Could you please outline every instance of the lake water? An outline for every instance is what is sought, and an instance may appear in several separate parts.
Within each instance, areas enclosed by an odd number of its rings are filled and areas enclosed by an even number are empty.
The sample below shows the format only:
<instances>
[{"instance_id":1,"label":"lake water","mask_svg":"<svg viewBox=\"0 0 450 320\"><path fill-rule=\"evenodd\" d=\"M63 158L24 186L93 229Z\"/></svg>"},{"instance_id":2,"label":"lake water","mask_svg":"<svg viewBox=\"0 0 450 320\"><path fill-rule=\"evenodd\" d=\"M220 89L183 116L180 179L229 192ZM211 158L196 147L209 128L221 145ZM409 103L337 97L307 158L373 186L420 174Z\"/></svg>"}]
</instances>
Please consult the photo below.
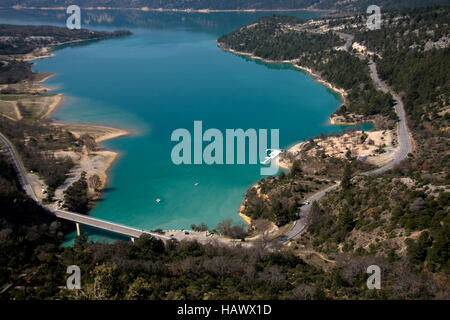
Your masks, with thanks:
<instances>
[{"instance_id":1,"label":"lake water","mask_svg":"<svg viewBox=\"0 0 450 320\"><path fill-rule=\"evenodd\" d=\"M57 73L45 83L65 95L66 100L52 116L55 120L110 125L132 130L134 134L103 142L104 146L121 154L109 172L109 179L103 198L90 213L92 216L148 230L156 229L189 228L190 224L204 222L213 229L224 217L240 221L237 211L247 189L261 178L259 165L174 165L171 160L171 150L176 143L170 141L171 132L178 128L185 128L192 132L194 120L202 120L204 128L232 129L237 128L280 129L280 146L285 147L320 133L341 130L342 126L331 126L328 122L329 115L341 104L338 95L317 82L310 76L286 64L267 64L222 51L215 42L219 36L269 13L212 13L208 14L121 12L90 12L83 14L83 27L98 29L128 28L134 32L133 36L68 47L56 51L54 58L38 60L34 70ZM0 10L3 23L42 24L64 25L64 12L49 12ZM89 228L88 233L95 239L112 238ZM305 18L317 15L309 12L292 13Z\"/></svg>"}]
</instances>

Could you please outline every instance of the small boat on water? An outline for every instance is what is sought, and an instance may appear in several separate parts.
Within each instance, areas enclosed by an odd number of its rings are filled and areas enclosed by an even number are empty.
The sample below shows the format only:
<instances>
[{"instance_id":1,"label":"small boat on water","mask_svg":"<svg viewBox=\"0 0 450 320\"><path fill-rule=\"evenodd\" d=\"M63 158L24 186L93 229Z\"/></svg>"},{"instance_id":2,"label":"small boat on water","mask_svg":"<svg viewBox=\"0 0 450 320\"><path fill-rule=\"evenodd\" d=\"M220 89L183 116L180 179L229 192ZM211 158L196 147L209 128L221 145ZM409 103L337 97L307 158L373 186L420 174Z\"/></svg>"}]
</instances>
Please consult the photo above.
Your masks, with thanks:
<instances>
[{"instance_id":1,"label":"small boat on water","mask_svg":"<svg viewBox=\"0 0 450 320\"><path fill-rule=\"evenodd\" d=\"M161 201L160 197L159 199L158 197L156 200L157 203L160 203Z\"/></svg>"},{"instance_id":2,"label":"small boat on water","mask_svg":"<svg viewBox=\"0 0 450 320\"><path fill-rule=\"evenodd\" d=\"M193 184L195 185L194 186L196 187L200 184L197 182Z\"/></svg>"}]
</instances>

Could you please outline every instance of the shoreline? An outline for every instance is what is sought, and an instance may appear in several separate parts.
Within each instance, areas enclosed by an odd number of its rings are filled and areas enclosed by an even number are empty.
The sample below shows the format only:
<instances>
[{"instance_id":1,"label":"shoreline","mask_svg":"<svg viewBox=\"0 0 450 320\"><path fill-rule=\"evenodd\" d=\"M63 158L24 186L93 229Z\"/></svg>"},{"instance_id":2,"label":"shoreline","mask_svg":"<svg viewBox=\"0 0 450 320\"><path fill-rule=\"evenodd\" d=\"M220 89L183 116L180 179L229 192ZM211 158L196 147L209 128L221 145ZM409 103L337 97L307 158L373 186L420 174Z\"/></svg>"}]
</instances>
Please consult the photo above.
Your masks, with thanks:
<instances>
[{"instance_id":1,"label":"shoreline","mask_svg":"<svg viewBox=\"0 0 450 320\"><path fill-rule=\"evenodd\" d=\"M97 143L116 138L121 136L133 134L131 130L120 128L104 125L94 124L88 123L72 122L56 121L51 118L53 125L62 126L65 130L72 131L66 128L72 126L78 126L82 128L102 129L108 131L108 130L113 131L97 137L94 137ZM55 101L50 104L45 114L41 117L42 119L49 118L53 112L57 110L60 105L62 104L65 99L63 93L55 93ZM50 78L56 75L55 73L51 73L40 79L34 83L39 84L39 89L50 91L54 89L52 89L41 84L46 81ZM48 56L43 57L41 58L53 57L53 54Z\"/></svg>"},{"instance_id":2,"label":"shoreline","mask_svg":"<svg viewBox=\"0 0 450 320\"><path fill-rule=\"evenodd\" d=\"M291 64L294 68L299 69L310 75L313 79L315 81L332 90L336 93L339 94L341 103L336 110L338 110L345 102L348 94L346 90L337 87L328 81L324 79L316 72L310 68L303 66L298 65L295 63L299 60L271 60L256 56L253 54L245 52L241 52L227 47L220 42L216 41L218 47L227 52L248 57L250 58L268 63L287 63ZM242 212L246 199L244 198L242 202L239 210L238 215L247 222L248 225L251 225L252 220ZM285 150L291 152L302 147L307 141L297 141ZM279 168L289 170L290 168L287 162L280 161L280 159L278 155L277 160ZM345 124L343 123L339 123L334 118L333 120L333 114L329 116L329 122L332 124ZM257 182L252 186L257 186L259 182Z\"/></svg>"},{"instance_id":3,"label":"shoreline","mask_svg":"<svg viewBox=\"0 0 450 320\"><path fill-rule=\"evenodd\" d=\"M44 119L50 116L50 114L54 112L60 105L63 101L64 100L63 95L64 94L59 93L55 95L55 100L50 104L48 109L45 114L40 118L43 119Z\"/></svg>"},{"instance_id":4,"label":"shoreline","mask_svg":"<svg viewBox=\"0 0 450 320\"><path fill-rule=\"evenodd\" d=\"M341 100L341 104L338 109L343 105L346 98L348 94L346 90L337 87L328 81L324 79L318 74L313 70L307 67L298 65L296 64L297 60L296 59L292 60L272 60L263 58L250 53L238 51L224 46L221 42L216 41L217 46L225 51L235 54L249 57L256 60L262 61L268 63L290 63L293 67L301 70L312 76L315 81L320 83L326 87L332 90L336 93L340 95Z\"/></svg>"},{"instance_id":5,"label":"shoreline","mask_svg":"<svg viewBox=\"0 0 450 320\"><path fill-rule=\"evenodd\" d=\"M108 126L95 124L85 123L57 121L50 118L52 114L62 103L65 99L63 93L56 93L54 101L49 105L47 110L41 119L49 118L52 125L61 127L78 137L82 135L84 130L91 134L95 140L99 147L105 149L98 152L108 155L105 159L102 165L102 169L99 173L101 184L99 190L100 194L105 188L109 177L108 172L119 156L119 152L107 149L100 145L101 142L113 139L118 137L133 134L130 130ZM37 56L27 55L22 57L24 61L30 61L53 57L52 47L45 47L40 49ZM45 77L32 82L36 84L40 90L52 91L53 89L46 87L43 83L55 75L55 73L49 73ZM44 72L37 72L37 74L42 73L46 73ZM97 202L98 198L92 201ZM92 135L92 130L96 133ZM70 41L63 44L71 43ZM99 131L100 134L96 136Z\"/></svg>"},{"instance_id":6,"label":"shoreline","mask_svg":"<svg viewBox=\"0 0 450 320\"><path fill-rule=\"evenodd\" d=\"M232 53L251 57L252 59L256 59L270 63L289 63L296 68L305 72L312 76L314 80L331 89L340 95L342 101L347 93L343 90L334 86L330 83L323 79L319 75L309 68L296 65L296 60L274 61L255 56L251 54L243 52L239 52L235 50L226 48L216 41L221 49ZM70 126L80 126L111 129L115 131L111 133L101 135L95 138L96 143L98 143L131 133L127 130L92 124L55 122L54 124L61 126L70 132ZM106 150L112 154L105 163L105 170L102 179L102 185L100 189L103 190L107 182L108 176L107 172L116 160L118 156L117 152ZM63 99L63 94L57 94L57 101L51 104L48 111L45 114L43 118L48 117L54 112L61 103ZM45 48L44 50L46 54L31 58L28 60L35 60L43 58L48 58L54 56L50 48ZM239 210L239 216L250 226L252 222L252 219L241 212L243 207L242 204ZM44 82L55 74L51 74L38 81L40 83Z\"/></svg>"},{"instance_id":7,"label":"shoreline","mask_svg":"<svg viewBox=\"0 0 450 320\"><path fill-rule=\"evenodd\" d=\"M196 9L191 8L181 9L156 8L142 7L137 8L129 7L104 7L98 6L96 7L81 7L81 9L86 10L126 10L133 11L156 12L170 12L193 13L220 13L245 12L249 13L258 12L292 12L307 11L314 12L331 13L337 11L330 9L304 8L278 9L208 9L210 8ZM17 5L10 7L0 7L0 9L28 10L54 10L58 11L68 9L65 7L28 7Z\"/></svg>"}]
</instances>

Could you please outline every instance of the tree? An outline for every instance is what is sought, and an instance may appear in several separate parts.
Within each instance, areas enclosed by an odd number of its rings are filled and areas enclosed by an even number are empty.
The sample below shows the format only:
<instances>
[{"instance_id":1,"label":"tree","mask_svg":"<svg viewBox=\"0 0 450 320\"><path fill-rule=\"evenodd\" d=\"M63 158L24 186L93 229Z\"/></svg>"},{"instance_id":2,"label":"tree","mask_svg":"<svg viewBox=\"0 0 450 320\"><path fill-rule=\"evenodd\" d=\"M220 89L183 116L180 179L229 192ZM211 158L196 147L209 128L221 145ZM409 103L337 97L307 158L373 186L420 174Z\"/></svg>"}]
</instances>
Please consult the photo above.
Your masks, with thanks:
<instances>
[{"instance_id":1,"label":"tree","mask_svg":"<svg viewBox=\"0 0 450 320\"><path fill-rule=\"evenodd\" d=\"M408 246L407 250L407 254L411 262L415 264L421 264L425 261L427 254L429 248L432 242L428 232L423 232L420 236L417 241L411 240L413 239L407 239L407 242L406 242Z\"/></svg>"},{"instance_id":2,"label":"tree","mask_svg":"<svg viewBox=\"0 0 450 320\"><path fill-rule=\"evenodd\" d=\"M346 152L346 155L345 155L348 160L351 160L352 156L351 150L349 148Z\"/></svg>"},{"instance_id":3,"label":"tree","mask_svg":"<svg viewBox=\"0 0 450 320\"><path fill-rule=\"evenodd\" d=\"M228 235L231 229L232 223L232 219L225 219L223 220L217 224L216 229L219 234L224 235Z\"/></svg>"},{"instance_id":4,"label":"tree","mask_svg":"<svg viewBox=\"0 0 450 320\"><path fill-rule=\"evenodd\" d=\"M343 190L346 191L350 189L351 187L351 166L348 162L345 167L343 176L341 184Z\"/></svg>"},{"instance_id":5,"label":"tree","mask_svg":"<svg viewBox=\"0 0 450 320\"><path fill-rule=\"evenodd\" d=\"M449 269L450 267L450 226L445 224L437 234L434 239L433 245L429 253L428 259L430 262L432 270Z\"/></svg>"},{"instance_id":6,"label":"tree","mask_svg":"<svg viewBox=\"0 0 450 320\"><path fill-rule=\"evenodd\" d=\"M77 252L82 252L86 247L88 243L88 239L87 235L83 232L81 232L81 234L74 239L73 249Z\"/></svg>"},{"instance_id":7,"label":"tree","mask_svg":"<svg viewBox=\"0 0 450 320\"><path fill-rule=\"evenodd\" d=\"M354 218L352 214L349 209L344 209L344 211L343 212L339 214L338 221L339 225L342 230L346 232L350 232L353 229L354 225Z\"/></svg>"},{"instance_id":8,"label":"tree","mask_svg":"<svg viewBox=\"0 0 450 320\"><path fill-rule=\"evenodd\" d=\"M101 185L101 181L100 177L96 174L93 175L88 178L89 186L97 192L100 191Z\"/></svg>"},{"instance_id":9,"label":"tree","mask_svg":"<svg viewBox=\"0 0 450 320\"><path fill-rule=\"evenodd\" d=\"M134 280L135 281L129 285L128 291L126 295L126 299L131 300L141 300L148 299L149 296L152 292L153 291L150 283L143 278L142 277L138 277Z\"/></svg>"},{"instance_id":10,"label":"tree","mask_svg":"<svg viewBox=\"0 0 450 320\"><path fill-rule=\"evenodd\" d=\"M194 224L190 224L192 225L190 226L192 230L200 232L205 231L209 230L208 229L208 227L203 221L202 223L198 225Z\"/></svg>"},{"instance_id":11,"label":"tree","mask_svg":"<svg viewBox=\"0 0 450 320\"><path fill-rule=\"evenodd\" d=\"M92 297L91 298L99 300L107 300L116 299L120 291L120 284L118 280L119 272L120 274L118 267L114 264L108 265L102 264L96 267L95 267L92 273L94 277L94 282L92 287L87 290L87 294Z\"/></svg>"},{"instance_id":12,"label":"tree","mask_svg":"<svg viewBox=\"0 0 450 320\"><path fill-rule=\"evenodd\" d=\"M314 229L314 227L318 224L321 219L322 215L322 212L319 206L317 201L314 201L312 204L308 218L308 223L311 228Z\"/></svg>"},{"instance_id":13,"label":"tree","mask_svg":"<svg viewBox=\"0 0 450 320\"><path fill-rule=\"evenodd\" d=\"M160 240L153 237L147 234L142 234L139 238L135 240L134 244L131 250L132 255L134 258L148 260L153 260L165 252L165 248L164 243Z\"/></svg>"},{"instance_id":14,"label":"tree","mask_svg":"<svg viewBox=\"0 0 450 320\"><path fill-rule=\"evenodd\" d=\"M231 238L236 239L244 239L246 235L246 233L243 227L239 225L234 225L230 230L229 234Z\"/></svg>"},{"instance_id":15,"label":"tree","mask_svg":"<svg viewBox=\"0 0 450 320\"><path fill-rule=\"evenodd\" d=\"M88 134L83 134L80 138L80 139L86 147L88 151L96 151L98 150L98 146L97 143L93 137Z\"/></svg>"},{"instance_id":16,"label":"tree","mask_svg":"<svg viewBox=\"0 0 450 320\"><path fill-rule=\"evenodd\" d=\"M88 194L88 185L86 179L86 172L82 172L80 179L72 184L64 193L64 206L68 208L69 210L84 214L88 212L88 201L89 203Z\"/></svg>"},{"instance_id":17,"label":"tree","mask_svg":"<svg viewBox=\"0 0 450 320\"><path fill-rule=\"evenodd\" d=\"M292 167L290 172L290 176L292 177L301 176L303 174L300 161L296 160L295 160L292 165Z\"/></svg>"}]
</instances>

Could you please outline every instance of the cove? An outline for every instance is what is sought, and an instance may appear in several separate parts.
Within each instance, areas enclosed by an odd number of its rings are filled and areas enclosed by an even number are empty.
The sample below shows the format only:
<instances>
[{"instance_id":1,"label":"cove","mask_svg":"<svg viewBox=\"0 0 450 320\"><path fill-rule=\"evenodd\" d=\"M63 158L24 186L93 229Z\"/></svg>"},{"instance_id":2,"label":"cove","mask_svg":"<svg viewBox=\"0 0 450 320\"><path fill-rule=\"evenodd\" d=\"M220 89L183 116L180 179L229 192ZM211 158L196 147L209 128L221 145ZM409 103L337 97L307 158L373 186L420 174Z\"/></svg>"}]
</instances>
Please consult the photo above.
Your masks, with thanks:
<instances>
[{"instance_id":1,"label":"cove","mask_svg":"<svg viewBox=\"0 0 450 320\"><path fill-rule=\"evenodd\" d=\"M97 29L130 28L134 34L129 37L89 43L85 45L67 46L56 51L54 57L37 61L34 70L57 73L44 84L65 95L66 100L52 115L53 119L60 121L92 123L115 126L131 130L134 134L103 142L106 148L119 152L119 157L110 170L108 183L101 199L90 213L92 216L144 229L188 229L191 224L204 222L211 228L226 217L240 221L237 211L247 189L261 178L259 165L240 164L230 165L175 165L171 160L171 133L178 128L191 128L194 121L202 121L205 127L218 129L224 132L228 128L279 129L280 147L285 148L294 143L319 134L342 130L344 126L331 126L328 121L329 115L339 107L340 100L337 94L317 82L310 76L288 64L280 63L265 63L222 51L215 42L219 36L268 13L216 13L204 14L140 12L132 18L119 12L101 12L102 18L96 19L93 10L91 24L82 27ZM31 23L62 24L65 20L52 19L52 12L42 16L37 12L9 14L9 18L22 24ZM113 235L86 228L91 240L116 239ZM306 12L295 12L306 18L318 14ZM67 237L67 244L71 243L75 234Z\"/></svg>"}]
</instances>

